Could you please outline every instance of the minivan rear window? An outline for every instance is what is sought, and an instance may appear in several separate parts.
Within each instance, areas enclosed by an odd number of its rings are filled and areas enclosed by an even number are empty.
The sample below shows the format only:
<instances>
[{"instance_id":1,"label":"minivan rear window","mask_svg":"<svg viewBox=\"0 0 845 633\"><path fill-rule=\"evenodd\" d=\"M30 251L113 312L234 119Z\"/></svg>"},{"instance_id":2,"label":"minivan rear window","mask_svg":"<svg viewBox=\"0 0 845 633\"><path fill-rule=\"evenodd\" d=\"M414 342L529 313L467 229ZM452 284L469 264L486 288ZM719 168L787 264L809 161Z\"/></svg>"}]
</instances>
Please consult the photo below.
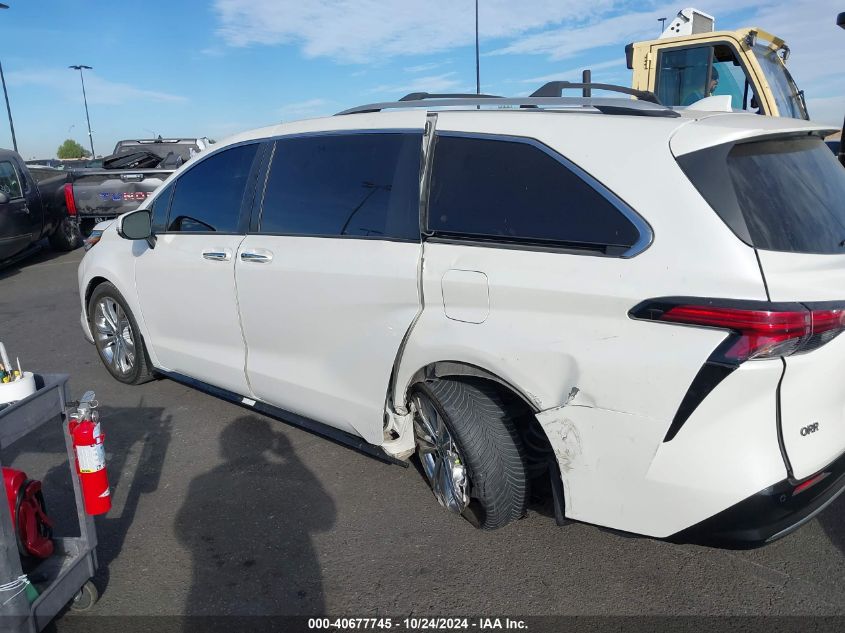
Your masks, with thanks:
<instances>
[{"instance_id":1,"label":"minivan rear window","mask_svg":"<svg viewBox=\"0 0 845 633\"><path fill-rule=\"evenodd\" d=\"M784 138L716 147L680 157L678 161L686 174L708 202L736 234L748 244L760 249L796 253L845 254L845 170L820 138L806 137Z\"/></svg>"}]
</instances>

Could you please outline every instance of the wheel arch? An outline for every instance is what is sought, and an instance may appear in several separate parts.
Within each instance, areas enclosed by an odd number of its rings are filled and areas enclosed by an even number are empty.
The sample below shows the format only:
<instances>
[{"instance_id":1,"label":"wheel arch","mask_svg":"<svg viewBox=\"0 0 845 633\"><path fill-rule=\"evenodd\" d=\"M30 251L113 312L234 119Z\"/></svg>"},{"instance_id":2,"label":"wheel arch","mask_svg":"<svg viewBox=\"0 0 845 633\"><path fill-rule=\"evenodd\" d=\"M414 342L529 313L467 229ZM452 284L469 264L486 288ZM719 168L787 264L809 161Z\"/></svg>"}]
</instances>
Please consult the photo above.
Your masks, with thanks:
<instances>
[{"instance_id":1,"label":"wheel arch","mask_svg":"<svg viewBox=\"0 0 845 633\"><path fill-rule=\"evenodd\" d=\"M541 409L536 401L520 388L493 372L480 366L463 361L455 360L442 360L429 363L415 371L405 385L401 386L402 402L393 403L400 406L405 406L413 386L417 383L433 379L450 377L454 378L461 377L472 377L484 379L495 383L509 391L527 406L533 414L538 413Z\"/></svg>"},{"instance_id":2,"label":"wheel arch","mask_svg":"<svg viewBox=\"0 0 845 633\"><path fill-rule=\"evenodd\" d=\"M532 478L540 476L548 477L554 510L554 517L558 525L563 525L565 521L565 506L563 482L562 476L551 441L545 429L536 416L542 409L538 402L523 390L490 370L468 362L452 360L430 362L413 373L407 383L397 392L403 395L402 407L407 405L415 385L422 382L444 378L469 378L485 380L494 384L499 392L505 396L505 403L515 417L516 428L520 433L525 451L524 458Z\"/></svg>"}]
</instances>

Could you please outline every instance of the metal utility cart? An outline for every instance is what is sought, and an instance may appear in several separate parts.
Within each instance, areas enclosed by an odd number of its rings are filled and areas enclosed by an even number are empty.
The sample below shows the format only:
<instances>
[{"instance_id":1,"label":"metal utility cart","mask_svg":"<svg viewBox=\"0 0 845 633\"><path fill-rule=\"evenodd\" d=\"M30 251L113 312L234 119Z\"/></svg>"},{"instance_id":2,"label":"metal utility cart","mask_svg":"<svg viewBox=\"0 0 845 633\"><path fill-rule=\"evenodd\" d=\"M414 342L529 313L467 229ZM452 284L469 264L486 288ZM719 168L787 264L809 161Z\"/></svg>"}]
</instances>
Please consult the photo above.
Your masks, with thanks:
<instances>
[{"instance_id":1,"label":"metal utility cart","mask_svg":"<svg viewBox=\"0 0 845 633\"><path fill-rule=\"evenodd\" d=\"M29 433L48 423L54 424L65 440L80 532L80 537L54 538L54 555L42 561L29 575L40 580L34 584L40 593L31 604L25 592L15 588L0 592L0 630L18 633L35 633L42 630L55 616L75 598L89 606L97 599L96 589L90 581L97 568L96 544L97 540L93 518L84 512L82 492L76 471L73 448L66 429L67 382L69 377L64 374L44 374L35 376L38 389L35 393L0 411L0 450L7 448ZM13 584L23 574L15 531L5 499L0 502L0 585Z\"/></svg>"}]
</instances>

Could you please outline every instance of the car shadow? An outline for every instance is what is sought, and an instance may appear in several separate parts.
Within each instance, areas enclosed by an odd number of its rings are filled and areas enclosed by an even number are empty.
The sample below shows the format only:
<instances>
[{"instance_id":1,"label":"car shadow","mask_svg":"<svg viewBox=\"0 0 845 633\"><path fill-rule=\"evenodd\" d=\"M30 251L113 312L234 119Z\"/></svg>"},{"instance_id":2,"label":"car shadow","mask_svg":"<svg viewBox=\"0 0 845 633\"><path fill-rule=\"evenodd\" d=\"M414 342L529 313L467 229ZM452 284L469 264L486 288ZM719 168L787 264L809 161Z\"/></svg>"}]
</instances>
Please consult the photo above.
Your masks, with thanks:
<instances>
[{"instance_id":1,"label":"car shadow","mask_svg":"<svg viewBox=\"0 0 845 633\"><path fill-rule=\"evenodd\" d=\"M186 616L259 615L308 615L325 613L325 604L320 561L312 539L315 534L330 529L335 523L335 504L312 472L300 461L285 434L265 419L249 415L234 420L223 429L219 438L223 463L192 480L174 522L176 536L192 555L192 583L184 609ZM195 630L189 617L185 630Z\"/></svg>"},{"instance_id":2,"label":"car shadow","mask_svg":"<svg viewBox=\"0 0 845 633\"><path fill-rule=\"evenodd\" d=\"M28 266L49 261L65 255L67 251L57 251L51 248L45 239L37 243L25 251L11 258L4 260L0 260L0 280L20 274L22 268Z\"/></svg>"},{"instance_id":3,"label":"car shadow","mask_svg":"<svg viewBox=\"0 0 845 633\"><path fill-rule=\"evenodd\" d=\"M823 529L830 540L844 556L845 554L845 494L842 494L818 516L818 520Z\"/></svg>"}]
</instances>

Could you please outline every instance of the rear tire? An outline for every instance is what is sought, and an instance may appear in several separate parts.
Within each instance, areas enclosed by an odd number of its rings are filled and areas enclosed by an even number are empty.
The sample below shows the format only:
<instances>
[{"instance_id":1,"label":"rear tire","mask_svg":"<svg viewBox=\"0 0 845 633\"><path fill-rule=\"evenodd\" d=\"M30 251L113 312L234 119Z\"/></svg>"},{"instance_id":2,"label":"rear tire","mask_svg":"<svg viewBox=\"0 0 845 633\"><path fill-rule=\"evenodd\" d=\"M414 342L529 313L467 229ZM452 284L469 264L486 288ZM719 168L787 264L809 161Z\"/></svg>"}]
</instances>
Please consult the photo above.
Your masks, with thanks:
<instances>
[{"instance_id":1,"label":"rear tire","mask_svg":"<svg viewBox=\"0 0 845 633\"><path fill-rule=\"evenodd\" d=\"M126 384L141 384L154 378L145 345L136 321L120 292L110 282L104 282L95 288L88 302L88 315L90 328L99 355L105 367L114 378Z\"/></svg>"},{"instance_id":2,"label":"rear tire","mask_svg":"<svg viewBox=\"0 0 845 633\"><path fill-rule=\"evenodd\" d=\"M51 247L57 251L69 251L74 250L82 245L82 237L77 219L69 216L64 216L58 225L48 239Z\"/></svg>"},{"instance_id":3,"label":"rear tire","mask_svg":"<svg viewBox=\"0 0 845 633\"><path fill-rule=\"evenodd\" d=\"M442 379L417 385L411 394L415 405L415 431L417 435L418 454L430 483L440 503L454 512L458 512L475 526L487 530L497 529L525 515L528 496L528 476L522 443L518 430L497 390L485 380L469 379ZM451 461L446 460L447 472L458 471L460 484L461 465L465 467L466 483L464 503L460 504L461 494L454 495L459 501L446 504L431 473L432 456L436 455L451 455ZM453 452L431 450L431 429L439 424L431 419L439 416L447 430L448 442L456 448ZM445 487L454 491L454 480Z\"/></svg>"}]
</instances>

